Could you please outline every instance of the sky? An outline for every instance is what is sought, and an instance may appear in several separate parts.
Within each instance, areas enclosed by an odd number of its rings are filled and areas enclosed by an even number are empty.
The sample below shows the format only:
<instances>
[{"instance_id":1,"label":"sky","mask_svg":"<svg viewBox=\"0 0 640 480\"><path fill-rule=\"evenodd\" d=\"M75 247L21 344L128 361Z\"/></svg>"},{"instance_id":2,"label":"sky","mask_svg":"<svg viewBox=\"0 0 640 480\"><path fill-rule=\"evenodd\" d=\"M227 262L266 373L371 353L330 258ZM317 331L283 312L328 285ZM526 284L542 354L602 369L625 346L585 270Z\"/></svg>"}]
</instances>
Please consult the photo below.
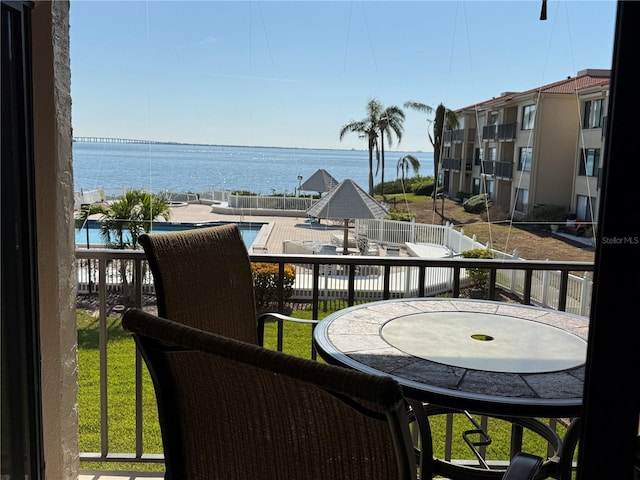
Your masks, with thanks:
<instances>
[{"instance_id":1,"label":"sky","mask_svg":"<svg viewBox=\"0 0 640 480\"><path fill-rule=\"evenodd\" d=\"M547 21L539 20L542 0L464 1L453 0L375 1L348 0L328 1L212 1L160 0L136 1L70 0L72 125L74 136L126 138L203 144L345 149L367 149L367 141L352 132L339 141L341 126L365 118L367 101L376 97L385 107L394 105L405 109L404 133L400 142L396 141L387 149L414 152L432 150L427 134L431 115L403 108L408 100L435 106L441 103L453 110L496 97L507 91L524 91L575 75L584 68L611 68L616 8L615 0L547 0Z\"/></svg>"}]
</instances>

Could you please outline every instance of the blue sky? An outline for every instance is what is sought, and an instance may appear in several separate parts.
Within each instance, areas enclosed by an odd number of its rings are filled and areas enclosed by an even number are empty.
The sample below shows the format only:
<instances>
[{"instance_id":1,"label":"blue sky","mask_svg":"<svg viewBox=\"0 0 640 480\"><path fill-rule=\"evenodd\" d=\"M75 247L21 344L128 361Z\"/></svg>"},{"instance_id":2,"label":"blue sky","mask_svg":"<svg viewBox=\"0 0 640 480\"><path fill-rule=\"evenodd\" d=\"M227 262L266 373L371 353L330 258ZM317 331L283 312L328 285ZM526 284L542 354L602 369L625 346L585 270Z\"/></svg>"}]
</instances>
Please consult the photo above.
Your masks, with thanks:
<instances>
[{"instance_id":1,"label":"blue sky","mask_svg":"<svg viewBox=\"0 0 640 480\"><path fill-rule=\"evenodd\" d=\"M548 0L548 21L539 21L541 0L467 1L250 1L116 1L70 0L73 136L96 136L212 144L351 149L366 149L366 141L353 133L339 140L341 126L364 117L367 100L376 97L386 106L416 101L436 106L441 102L453 110L497 96L504 91L523 91L573 75L585 68L610 68L616 8L614 0ZM432 150L427 138L428 115L406 109L405 131L401 142L392 148L407 151Z\"/></svg>"}]
</instances>

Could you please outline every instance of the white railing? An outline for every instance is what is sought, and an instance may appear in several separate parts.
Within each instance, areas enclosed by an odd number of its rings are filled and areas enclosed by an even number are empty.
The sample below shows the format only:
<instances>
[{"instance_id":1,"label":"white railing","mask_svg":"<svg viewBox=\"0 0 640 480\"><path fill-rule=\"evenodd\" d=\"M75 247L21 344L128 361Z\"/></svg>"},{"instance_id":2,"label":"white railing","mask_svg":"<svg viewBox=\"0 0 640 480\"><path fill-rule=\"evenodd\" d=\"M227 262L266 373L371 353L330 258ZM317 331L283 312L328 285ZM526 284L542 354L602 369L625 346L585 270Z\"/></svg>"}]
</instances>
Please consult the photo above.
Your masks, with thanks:
<instances>
[{"instance_id":1,"label":"white railing","mask_svg":"<svg viewBox=\"0 0 640 480\"><path fill-rule=\"evenodd\" d=\"M255 196L229 195L228 200L228 204L229 208L248 209L282 210L305 211L313 205L317 200L312 198L306 197L267 196Z\"/></svg>"}]
</instances>

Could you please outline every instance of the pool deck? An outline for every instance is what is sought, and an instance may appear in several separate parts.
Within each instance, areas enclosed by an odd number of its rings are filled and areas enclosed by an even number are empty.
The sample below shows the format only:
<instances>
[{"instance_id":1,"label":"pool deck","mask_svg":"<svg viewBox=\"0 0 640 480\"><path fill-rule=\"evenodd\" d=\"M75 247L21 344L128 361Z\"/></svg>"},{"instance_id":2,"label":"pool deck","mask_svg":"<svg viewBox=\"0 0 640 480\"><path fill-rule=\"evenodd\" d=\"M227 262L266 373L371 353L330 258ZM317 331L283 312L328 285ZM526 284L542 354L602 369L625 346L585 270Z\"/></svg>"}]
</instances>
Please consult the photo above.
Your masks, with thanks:
<instances>
[{"instance_id":1,"label":"pool deck","mask_svg":"<svg viewBox=\"0 0 640 480\"><path fill-rule=\"evenodd\" d=\"M217 221L259 223L273 223L272 228L264 244L267 253L283 253L283 241L310 241L326 243L331 243L331 235L342 234L344 228L340 225L332 225L328 220L322 220L321 223L311 224L307 222L308 218L304 213L299 217L281 216L261 216L239 215L232 212L220 214L221 208L217 208L215 214L210 205L191 204L181 207L170 207L171 213L170 222L213 222Z\"/></svg>"}]
</instances>

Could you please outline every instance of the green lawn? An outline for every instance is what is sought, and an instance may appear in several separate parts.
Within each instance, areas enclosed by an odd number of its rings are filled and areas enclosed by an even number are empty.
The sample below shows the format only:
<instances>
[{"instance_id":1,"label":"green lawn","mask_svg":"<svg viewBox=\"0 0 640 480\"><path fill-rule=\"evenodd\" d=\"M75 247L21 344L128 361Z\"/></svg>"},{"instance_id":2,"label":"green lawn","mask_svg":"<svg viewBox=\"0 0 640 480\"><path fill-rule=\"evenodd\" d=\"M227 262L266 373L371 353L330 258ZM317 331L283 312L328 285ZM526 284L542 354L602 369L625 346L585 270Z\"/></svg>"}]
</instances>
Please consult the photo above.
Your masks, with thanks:
<instances>
[{"instance_id":1,"label":"green lawn","mask_svg":"<svg viewBox=\"0 0 640 480\"><path fill-rule=\"evenodd\" d=\"M108 339L107 372L108 379L107 383L109 408L108 428L109 434L109 452L135 452L135 345L129 334L122 329L119 318L109 318L107 324ZM98 339L99 335L98 320L82 310L77 311L78 326L79 416L79 452L100 452L100 388ZM162 453L162 447L153 387L145 366L143 366L143 440L145 453ZM309 325L296 325L289 323L285 325L284 350L288 353L310 359L311 329ZM508 459L508 441L501 440L509 437L510 425L493 419L488 427L495 442L487 449L487 459ZM149 471L162 471L162 465L148 464L82 463L82 469ZM546 446L543 441L530 433L525 435L525 450L545 457ZM445 424L444 415L432 419L434 439L444 438ZM454 443L453 458L473 458L463 441ZM267 324L265 331L265 347L275 348L275 324ZM463 430L473 428L464 418L454 421L454 438L460 438ZM444 444L435 443L436 455L442 457L444 453ZM299 311L295 315L302 318L311 318L311 311ZM347 305L332 305L333 308L342 308ZM321 317L327 316L328 312L321 312Z\"/></svg>"}]
</instances>

